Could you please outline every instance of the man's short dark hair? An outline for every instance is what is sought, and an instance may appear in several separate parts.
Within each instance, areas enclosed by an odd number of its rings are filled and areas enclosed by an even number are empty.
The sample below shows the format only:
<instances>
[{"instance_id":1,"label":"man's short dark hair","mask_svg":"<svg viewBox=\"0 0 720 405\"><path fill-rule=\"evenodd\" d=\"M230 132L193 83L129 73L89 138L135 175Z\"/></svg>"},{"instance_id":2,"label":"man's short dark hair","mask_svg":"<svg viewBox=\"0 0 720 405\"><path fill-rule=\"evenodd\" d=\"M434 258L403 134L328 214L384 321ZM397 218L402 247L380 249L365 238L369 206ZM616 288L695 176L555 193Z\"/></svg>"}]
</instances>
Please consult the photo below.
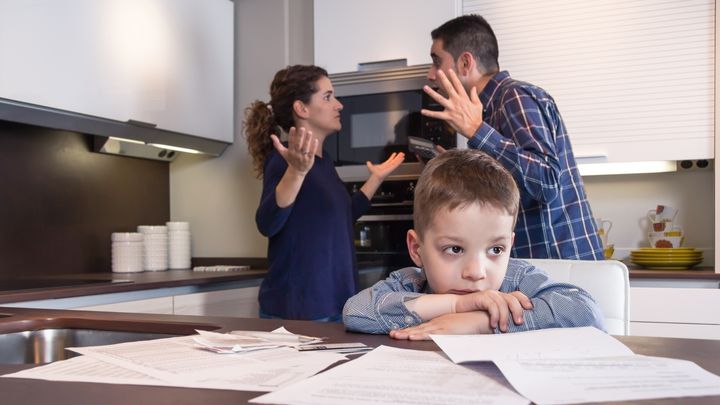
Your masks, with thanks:
<instances>
[{"instance_id":1,"label":"man's short dark hair","mask_svg":"<svg viewBox=\"0 0 720 405\"><path fill-rule=\"evenodd\" d=\"M499 69L498 58L499 53L497 39L492 29L488 23L482 16L471 14L455 18L446 22L431 32L431 36L433 40L441 40L443 44L443 48L452 55L455 60L464 52L468 51L473 54L475 60L482 74L496 73Z\"/></svg>"}]
</instances>

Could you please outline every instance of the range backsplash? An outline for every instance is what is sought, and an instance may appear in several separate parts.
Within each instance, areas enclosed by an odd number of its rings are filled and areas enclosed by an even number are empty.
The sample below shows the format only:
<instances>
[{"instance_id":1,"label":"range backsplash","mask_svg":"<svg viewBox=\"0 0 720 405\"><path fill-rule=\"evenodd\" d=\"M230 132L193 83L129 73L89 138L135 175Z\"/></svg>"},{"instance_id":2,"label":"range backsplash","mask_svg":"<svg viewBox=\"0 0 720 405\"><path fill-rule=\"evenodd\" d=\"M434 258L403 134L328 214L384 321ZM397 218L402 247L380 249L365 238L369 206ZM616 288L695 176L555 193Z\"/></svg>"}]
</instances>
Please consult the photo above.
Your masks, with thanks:
<instances>
[{"instance_id":1,"label":"range backsplash","mask_svg":"<svg viewBox=\"0 0 720 405\"><path fill-rule=\"evenodd\" d=\"M23 275L110 272L110 233L118 231L134 231L139 224L162 224L169 220L169 163L91 153L90 138L82 134L0 121L0 250L0 279Z\"/></svg>"}]
</instances>

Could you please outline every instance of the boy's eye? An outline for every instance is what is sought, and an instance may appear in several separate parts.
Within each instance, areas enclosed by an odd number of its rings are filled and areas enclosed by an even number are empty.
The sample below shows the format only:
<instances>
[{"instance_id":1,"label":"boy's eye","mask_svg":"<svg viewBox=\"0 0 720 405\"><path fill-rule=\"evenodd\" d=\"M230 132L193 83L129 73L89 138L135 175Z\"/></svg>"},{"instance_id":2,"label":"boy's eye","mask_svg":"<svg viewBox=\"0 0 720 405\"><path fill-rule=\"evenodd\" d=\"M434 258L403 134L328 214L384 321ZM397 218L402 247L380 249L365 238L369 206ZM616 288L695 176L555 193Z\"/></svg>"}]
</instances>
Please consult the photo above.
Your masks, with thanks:
<instances>
[{"instance_id":1,"label":"boy's eye","mask_svg":"<svg viewBox=\"0 0 720 405\"><path fill-rule=\"evenodd\" d=\"M506 250L501 246L495 246L489 249L489 253L493 255L500 255Z\"/></svg>"},{"instance_id":2,"label":"boy's eye","mask_svg":"<svg viewBox=\"0 0 720 405\"><path fill-rule=\"evenodd\" d=\"M456 255L463 253L463 251L464 251L462 247L456 245L454 246L450 246L445 248L444 251L446 253Z\"/></svg>"}]
</instances>

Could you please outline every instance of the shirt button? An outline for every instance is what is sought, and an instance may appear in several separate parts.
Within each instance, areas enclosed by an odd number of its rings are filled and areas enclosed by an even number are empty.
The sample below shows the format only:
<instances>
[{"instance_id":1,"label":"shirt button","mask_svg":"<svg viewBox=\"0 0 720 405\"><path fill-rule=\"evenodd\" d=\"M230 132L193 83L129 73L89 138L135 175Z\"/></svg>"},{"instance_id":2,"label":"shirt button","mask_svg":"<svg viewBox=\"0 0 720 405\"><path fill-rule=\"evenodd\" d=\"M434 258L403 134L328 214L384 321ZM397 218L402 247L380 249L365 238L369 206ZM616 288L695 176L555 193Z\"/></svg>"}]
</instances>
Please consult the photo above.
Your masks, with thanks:
<instances>
[{"instance_id":1,"label":"shirt button","mask_svg":"<svg viewBox=\"0 0 720 405\"><path fill-rule=\"evenodd\" d=\"M394 330L399 329L399 325L398 325L395 323L391 323L391 329Z\"/></svg>"},{"instance_id":2,"label":"shirt button","mask_svg":"<svg viewBox=\"0 0 720 405\"><path fill-rule=\"evenodd\" d=\"M406 316L405 319L404 319L407 324L410 324L414 322L414 321L413 317L409 316Z\"/></svg>"}]
</instances>

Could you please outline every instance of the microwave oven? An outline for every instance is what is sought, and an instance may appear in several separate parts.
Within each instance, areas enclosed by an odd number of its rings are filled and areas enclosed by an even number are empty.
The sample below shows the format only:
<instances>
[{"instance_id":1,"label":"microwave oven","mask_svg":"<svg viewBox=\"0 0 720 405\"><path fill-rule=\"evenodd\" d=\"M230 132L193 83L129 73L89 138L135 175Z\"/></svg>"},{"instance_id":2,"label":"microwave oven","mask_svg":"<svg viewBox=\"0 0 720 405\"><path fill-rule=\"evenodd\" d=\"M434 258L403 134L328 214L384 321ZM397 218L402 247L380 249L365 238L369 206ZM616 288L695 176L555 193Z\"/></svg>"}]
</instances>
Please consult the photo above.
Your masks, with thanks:
<instances>
[{"instance_id":1,"label":"microwave oven","mask_svg":"<svg viewBox=\"0 0 720 405\"><path fill-rule=\"evenodd\" d=\"M336 166L365 166L366 161L377 163L384 161L394 152L404 152L406 156L405 163L417 162L416 156L408 152L408 136L417 136L431 141L446 148L454 148L457 144L455 131L442 120L422 116L420 109L439 110L443 108L421 89L428 83L426 77L429 65L411 67L376 71L356 72L331 75L337 99L344 105L341 114L342 129L336 134L326 139L324 148L335 161Z\"/></svg>"}]
</instances>

